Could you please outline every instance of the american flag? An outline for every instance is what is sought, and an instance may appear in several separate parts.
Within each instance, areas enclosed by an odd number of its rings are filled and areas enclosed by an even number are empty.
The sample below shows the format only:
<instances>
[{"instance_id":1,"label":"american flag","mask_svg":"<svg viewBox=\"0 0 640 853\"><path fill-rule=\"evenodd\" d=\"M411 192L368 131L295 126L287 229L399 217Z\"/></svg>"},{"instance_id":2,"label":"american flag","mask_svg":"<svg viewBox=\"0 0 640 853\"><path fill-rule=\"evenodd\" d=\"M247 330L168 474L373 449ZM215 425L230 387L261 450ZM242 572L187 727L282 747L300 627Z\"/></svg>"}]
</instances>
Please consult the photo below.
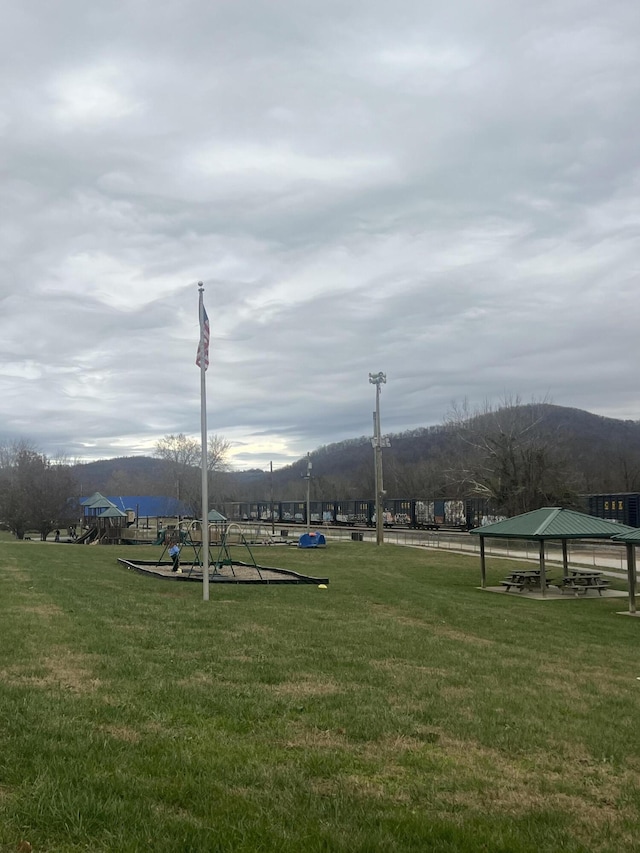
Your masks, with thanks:
<instances>
[{"instance_id":1,"label":"american flag","mask_svg":"<svg viewBox=\"0 0 640 853\"><path fill-rule=\"evenodd\" d=\"M200 340L197 352L196 361L197 366L201 367L203 360L205 370L209 367L209 351L210 329L208 316L202 300L200 303Z\"/></svg>"}]
</instances>

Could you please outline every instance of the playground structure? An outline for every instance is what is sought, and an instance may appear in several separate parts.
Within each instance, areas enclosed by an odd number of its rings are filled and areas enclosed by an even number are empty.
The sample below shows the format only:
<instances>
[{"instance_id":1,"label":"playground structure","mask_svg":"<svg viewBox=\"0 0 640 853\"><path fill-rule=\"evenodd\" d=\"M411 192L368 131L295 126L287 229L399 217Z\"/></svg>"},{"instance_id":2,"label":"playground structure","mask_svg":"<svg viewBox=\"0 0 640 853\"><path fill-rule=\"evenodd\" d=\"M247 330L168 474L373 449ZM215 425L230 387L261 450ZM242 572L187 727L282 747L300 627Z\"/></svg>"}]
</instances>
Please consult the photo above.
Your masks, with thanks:
<instances>
[{"instance_id":1,"label":"playground structure","mask_svg":"<svg viewBox=\"0 0 640 853\"><path fill-rule=\"evenodd\" d=\"M303 548L314 548L326 546L326 538L321 532L317 531L315 532L305 533L300 536L298 542L298 547Z\"/></svg>"}]
</instances>

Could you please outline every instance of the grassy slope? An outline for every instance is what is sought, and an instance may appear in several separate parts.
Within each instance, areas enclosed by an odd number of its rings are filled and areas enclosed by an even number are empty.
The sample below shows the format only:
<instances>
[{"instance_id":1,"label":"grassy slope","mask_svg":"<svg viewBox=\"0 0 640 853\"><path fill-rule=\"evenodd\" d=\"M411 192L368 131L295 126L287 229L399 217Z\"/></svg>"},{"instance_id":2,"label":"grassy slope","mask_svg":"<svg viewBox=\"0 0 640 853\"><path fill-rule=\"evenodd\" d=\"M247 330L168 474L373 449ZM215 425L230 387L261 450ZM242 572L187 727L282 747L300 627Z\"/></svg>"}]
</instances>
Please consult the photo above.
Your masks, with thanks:
<instances>
[{"instance_id":1,"label":"grassy slope","mask_svg":"<svg viewBox=\"0 0 640 853\"><path fill-rule=\"evenodd\" d=\"M68 546L32 543L0 544L0 850L15 850L21 838L29 840L36 851L393 851L633 851L639 814L638 775L639 668L636 662L639 620L614 615L627 606L624 600L526 601L479 591L477 557L357 543L329 544L326 550L262 549L259 561L331 578L330 588L214 586L206 604L199 585L158 581L121 569L115 558L135 554L148 558L153 549ZM510 564L496 560L489 582L502 578Z\"/></svg>"}]
</instances>

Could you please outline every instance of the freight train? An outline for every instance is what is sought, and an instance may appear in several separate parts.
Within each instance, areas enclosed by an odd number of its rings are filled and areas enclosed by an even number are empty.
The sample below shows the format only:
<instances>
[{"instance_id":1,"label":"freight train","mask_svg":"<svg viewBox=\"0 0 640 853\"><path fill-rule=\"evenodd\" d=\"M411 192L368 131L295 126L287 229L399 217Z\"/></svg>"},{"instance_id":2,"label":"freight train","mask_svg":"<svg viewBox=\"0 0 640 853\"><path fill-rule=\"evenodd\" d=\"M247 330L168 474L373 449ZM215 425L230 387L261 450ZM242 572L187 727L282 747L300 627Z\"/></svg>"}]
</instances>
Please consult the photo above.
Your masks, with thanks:
<instances>
[{"instance_id":1,"label":"freight train","mask_svg":"<svg viewBox=\"0 0 640 853\"><path fill-rule=\"evenodd\" d=\"M429 530L447 529L468 530L501 520L506 516L497 513L489 500L476 497L461 499L383 499L383 526L391 528L407 528ZM307 501L257 501L253 502L225 502L214 507L229 521L298 524L307 524ZM351 500L309 501L310 524L364 527L376 526L376 508L374 500ZM616 493L583 496L584 510L591 515L616 521L634 527L640 527L640 493Z\"/></svg>"},{"instance_id":2,"label":"freight train","mask_svg":"<svg viewBox=\"0 0 640 853\"><path fill-rule=\"evenodd\" d=\"M384 499L382 503L383 525L389 528L406 528L430 530L447 529L466 530L499 520L504 517L496 514L487 500L479 498L460 499ZM307 524L307 501L257 501L253 502L229 502L217 505L216 509L231 522L249 522ZM376 507L375 500L353 500L309 501L309 520L311 525L336 525L360 527L376 525Z\"/></svg>"}]
</instances>

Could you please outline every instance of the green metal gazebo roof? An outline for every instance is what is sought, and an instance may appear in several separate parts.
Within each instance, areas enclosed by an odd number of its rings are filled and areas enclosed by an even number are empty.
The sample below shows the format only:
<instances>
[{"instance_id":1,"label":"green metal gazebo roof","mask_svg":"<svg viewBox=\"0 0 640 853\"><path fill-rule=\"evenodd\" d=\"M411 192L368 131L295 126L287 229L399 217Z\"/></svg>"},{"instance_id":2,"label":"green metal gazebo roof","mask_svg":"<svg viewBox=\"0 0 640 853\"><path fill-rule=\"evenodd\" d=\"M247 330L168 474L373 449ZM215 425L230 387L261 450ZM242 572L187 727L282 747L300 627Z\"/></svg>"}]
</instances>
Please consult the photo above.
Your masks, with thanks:
<instances>
[{"instance_id":1,"label":"green metal gazebo roof","mask_svg":"<svg viewBox=\"0 0 640 853\"><path fill-rule=\"evenodd\" d=\"M81 502L81 506L95 509L100 508L107 508L114 507L114 504L105 497L100 492L95 492L94 494Z\"/></svg>"},{"instance_id":2,"label":"green metal gazebo roof","mask_svg":"<svg viewBox=\"0 0 640 853\"><path fill-rule=\"evenodd\" d=\"M640 544L640 528L632 528L631 532L622 532L612 537L614 541L626 542Z\"/></svg>"},{"instance_id":3,"label":"green metal gazebo roof","mask_svg":"<svg viewBox=\"0 0 640 853\"><path fill-rule=\"evenodd\" d=\"M208 521L211 523L221 523L227 520L223 515L213 508L208 515Z\"/></svg>"},{"instance_id":4,"label":"green metal gazebo roof","mask_svg":"<svg viewBox=\"0 0 640 853\"><path fill-rule=\"evenodd\" d=\"M111 505L100 514L99 514L98 518L127 518L126 513L120 510L116 506Z\"/></svg>"},{"instance_id":5,"label":"green metal gazebo roof","mask_svg":"<svg viewBox=\"0 0 640 853\"><path fill-rule=\"evenodd\" d=\"M640 542L640 531L635 528L560 507L544 507L499 522L472 529L471 533L483 536L539 540L554 539L572 539L593 538L610 539L616 535L636 533Z\"/></svg>"}]
</instances>

